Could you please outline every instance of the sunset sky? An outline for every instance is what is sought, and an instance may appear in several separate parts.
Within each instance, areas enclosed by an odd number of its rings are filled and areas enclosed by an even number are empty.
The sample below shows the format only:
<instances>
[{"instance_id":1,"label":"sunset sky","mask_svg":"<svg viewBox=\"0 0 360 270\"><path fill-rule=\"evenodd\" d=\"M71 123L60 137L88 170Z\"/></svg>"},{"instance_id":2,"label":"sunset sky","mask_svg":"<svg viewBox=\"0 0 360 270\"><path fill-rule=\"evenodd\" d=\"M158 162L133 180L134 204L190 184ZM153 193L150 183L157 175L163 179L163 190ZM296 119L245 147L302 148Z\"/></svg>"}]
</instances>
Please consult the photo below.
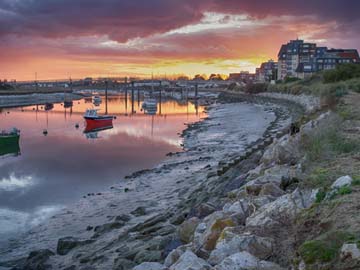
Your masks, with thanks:
<instances>
[{"instance_id":1,"label":"sunset sky","mask_svg":"<svg viewBox=\"0 0 360 270\"><path fill-rule=\"evenodd\" d=\"M0 0L0 79L33 80L36 71L39 79L78 78L89 76L134 76L149 77L152 72L156 75L186 74L192 76L198 73L218 73L225 74L247 70L253 72L260 63L271 58L275 59L281 44L298 37L330 47L339 47L360 49L360 15L360 0L296 0L249 0L77 0Z\"/></svg>"}]
</instances>

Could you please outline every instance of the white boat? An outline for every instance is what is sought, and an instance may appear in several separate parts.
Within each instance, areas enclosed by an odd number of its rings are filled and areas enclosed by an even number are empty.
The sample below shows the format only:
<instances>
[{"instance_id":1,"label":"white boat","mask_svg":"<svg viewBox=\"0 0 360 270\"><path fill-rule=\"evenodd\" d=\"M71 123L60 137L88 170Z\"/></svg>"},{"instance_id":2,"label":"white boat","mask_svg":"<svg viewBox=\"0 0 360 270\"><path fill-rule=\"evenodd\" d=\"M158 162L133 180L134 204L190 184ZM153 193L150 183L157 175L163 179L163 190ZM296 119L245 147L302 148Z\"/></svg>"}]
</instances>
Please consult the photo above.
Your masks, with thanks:
<instances>
[{"instance_id":1,"label":"white boat","mask_svg":"<svg viewBox=\"0 0 360 270\"><path fill-rule=\"evenodd\" d=\"M101 103L102 101L101 97L97 95L93 97L93 102L96 103Z\"/></svg>"},{"instance_id":2,"label":"white boat","mask_svg":"<svg viewBox=\"0 0 360 270\"><path fill-rule=\"evenodd\" d=\"M157 108L157 102L155 98L145 98L144 102L142 104L142 108L143 110L147 110Z\"/></svg>"}]
</instances>

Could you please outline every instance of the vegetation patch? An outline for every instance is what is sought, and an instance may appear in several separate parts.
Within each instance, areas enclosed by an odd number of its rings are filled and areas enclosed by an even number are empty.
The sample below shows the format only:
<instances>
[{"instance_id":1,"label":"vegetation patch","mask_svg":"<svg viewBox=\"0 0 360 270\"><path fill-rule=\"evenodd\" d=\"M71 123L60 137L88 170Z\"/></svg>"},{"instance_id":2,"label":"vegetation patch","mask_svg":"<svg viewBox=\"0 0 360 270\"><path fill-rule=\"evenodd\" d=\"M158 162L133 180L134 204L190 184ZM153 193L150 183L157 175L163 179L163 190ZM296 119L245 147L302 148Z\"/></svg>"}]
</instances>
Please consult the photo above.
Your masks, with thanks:
<instances>
[{"instance_id":1,"label":"vegetation patch","mask_svg":"<svg viewBox=\"0 0 360 270\"><path fill-rule=\"evenodd\" d=\"M357 152L360 150L360 144L359 140L354 139L345 137L344 135L340 133L339 128L340 122L333 119L322 126L318 128L312 133L302 138L302 145L305 152L310 161L316 161L320 159L324 159L333 158L339 155L343 154L347 154Z\"/></svg>"},{"instance_id":2,"label":"vegetation patch","mask_svg":"<svg viewBox=\"0 0 360 270\"><path fill-rule=\"evenodd\" d=\"M348 186L344 186L342 187L338 190L338 194L341 195L351 194L352 192L352 188Z\"/></svg>"},{"instance_id":3,"label":"vegetation patch","mask_svg":"<svg viewBox=\"0 0 360 270\"><path fill-rule=\"evenodd\" d=\"M337 67L336 68L332 70L328 70L324 72L324 83L330 83L348 80L351 79L360 77L360 66L356 64L350 63L352 64L343 64L337 65Z\"/></svg>"},{"instance_id":4,"label":"vegetation patch","mask_svg":"<svg viewBox=\"0 0 360 270\"><path fill-rule=\"evenodd\" d=\"M343 244L348 242L355 241L356 237L351 233L347 232L335 231L337 232L330 232L325 234L314 240L307 241L302 244L299 249L299 253L301 257L305 262L307 264L313 264L317 262L324 263L329 262L337 258L340 249Z\"/></svg>"},{"instance_id":5,"label":"vegetation patch","mask_svg":"<svg viewBox=\"0 0 360 270\"><path fill-rule=\"evenodd\" d=\"M353 179L352 184L354 186L360 186L360 175L355 175L351 178Z\"/></svg>"}]
</instances>

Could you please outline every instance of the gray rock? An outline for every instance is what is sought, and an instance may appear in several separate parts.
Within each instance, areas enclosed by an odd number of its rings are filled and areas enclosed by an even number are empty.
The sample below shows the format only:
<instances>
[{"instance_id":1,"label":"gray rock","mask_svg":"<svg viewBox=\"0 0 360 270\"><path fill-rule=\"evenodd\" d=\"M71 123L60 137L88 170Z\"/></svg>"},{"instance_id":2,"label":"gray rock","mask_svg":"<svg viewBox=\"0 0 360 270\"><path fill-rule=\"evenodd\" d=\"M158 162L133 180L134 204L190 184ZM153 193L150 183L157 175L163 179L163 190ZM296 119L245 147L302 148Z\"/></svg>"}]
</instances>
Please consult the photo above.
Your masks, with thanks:
<instances>
[{"instance_id":1,"label":"gray rock","mask_svg":"<svg viewBox=\"0 0 360 270\"><path fill-rule=\"evenodd\" d=\"M350 176L346 175L348 176L343 176L337 179L331 186L332 189L338 189L345 186L350 186L352 182L353 179Z\"/></svg>"},{"instance_id":2,"label":"gray rock","mask_svg":"<svg viewBox=\"0 0 360 270\"><path fill-rule=\"evenodd\" d=\"M119 229L123 227L126 224L122 221L116 221L118 222L113 222L104 224L102 225L96 226L94 230L95 232L94 238L100 235L111 231L115 229Z\"/></svg>"},{"instance_id":3,"label":"gray rock","mask_svg":"<svg viewBox=\"0 0 360 270\"><path fill-rule=\"evenodd\" d=\"M299 150L300 140L300 136L293 137L289 135L286 135L277 140L271 145L269 147L265 152L261 160L265 165L269 165L274 163L277 164L294 164L301 158L301 154Z\"/></svg>"},{"instance_id":4,"label":"gray rock","mask_svg":"<svg viewBox=\"0 0 360 270\"><path fill-rule=\"evenodd\" d=\"M239 252L246 251L257 257L261 259L266 259L272 254L273 250L274 243L272 239L270 238L261 237L249 234L245 234L237 235L233 233L224 230L223 235L224 239L218 242L215 249L211 253L208 262L213 265L219 264L227 257L234 254Z\"/></svg>"},{"instance_id":5,"label":"gray rock","mask_svg":"<svg viewBox=\"0 0 360 270\"><path fill-rule=\"evenodd\" d=\"M237 221L238 224L245 224L245 222L246 218L250 215L251 211L251 208L248 201L244 199L242 199L230 205L225 205L223 208L224 213L229 215L232 218Z\"/></svg>"},{"instance_id":6,"label":"gray rock","mask_svg":"<svg viewBox=\"0 0 360 270\"><path fill-rule=\"evenodd\" d=\"M356 244L343 244L343 245L340 252L340 256L342 260L351 259L356 260L360 260L360 251Z\"/></svg>"},{"instance_id":7,"label":"gray rock","mask_svg":"<svg viewBox=\"0 0 360 270\"><path fill-rule=\"evenodd\" d=\"M283 195L284 195L284 191L279 188L279 186L273 183L268 183L264 185L263 185L259 194L259 196L262 196L267 195L275 197L279 197Z\"/></svg>"},{"instance_id":8,"label":"gray rock","mask_svg":"<svg viewBox=\"0 0 360 270\"><path fill-rule=\"evenodd\" d=\"M116 259L114 263L113 270L131 270L135 265L135 263L129 260L124 259L120 258L118 259Z\"/></svg>"},{"instance_id":9,"label":"gray rock","mask_svg":"<svg viewBox=\"0 0 360 270\"><path fill-rule=\"evenodd\" d=\"M217 270L281 270L282 268L278 265L274 263L266 261L262 261L257 258L249 253L245 251L243 252L236 253L230 256L225 259L219 264L212 269Z\"/></svg>"},{"instance_id":10,"label":"gray rock","mask_svg":"<svg viewBox=\"0 0 360 270\"><path fill-rule=\"evenodd\" d=\"M313 190L301 191L297 188L293 193L284 195L280 197L276 200L270 203L263 206L251 216L247 218L246 222L246 226L257 226L264 227L278 225L284 222L290 222L296 215L300 211L311 206L315 200L317 190Z\"/></svg>"},{"instance_id":11,"label":"gray rock","mask_svg":"<svg viewBox=\"0 0 360 270\"><path fill-rule=\"evenodd\" d=\"M216 208L213 206L207 203L202 203L202 204L195 208L194 213L190 213L190 216L195 216L199 218L203 218L211 214L216 211Z\"/></svg>"},{"instance_id":12,"label":"gray rock","mask_svg":"<svg viewBox=\"0 0 360 270\"><path fill-rule=\"evenodd\" d=\"M21 269L24 270L43 270L52 269L50 265L47 262L51 256L55 255L53 252L47 249L42 249L44 250L39 250L30 252L30 253L25 262L25 263Z\"/></svg>"},{"instance_id":13,"label":"gray rock","mask_svg":"<svg viewBox=\"0 0 360 270\"><path fill-rule=\"evenodd\" d=\"M65 237L59 239L57 245L57 253L60 255L64 255L68 254L71 250L79 246L81 246L92 243L95 241L93 240L82 240L78 238L72 237Z\"/></svg>"},{"instance_id":14,"label":"gray rock","mask_svg":"<svg viewBox=\"0 0 360 270\"><path fill-rule=\"evenodd\" d=\"M166 270L166 266L165 268L162 264L153 262L145 262L133 268L133 270Z\"/></svg>"},{"instance_id":15,"label":"gray rock","mask_svg":"<svg viewBox=\"0 0 360 270\"><path fill-rule=\"evenodd\" d=\"M171 266L169 270L209 270L212 268L211 267L206 261L202 259L197 257L194 253L188 250L183 254L181 256L176 263Z\"/></svg>"},{"instance_id":16,"label":"gray rock","mask_svg":"<svg viewBox=\"0 0 360 270\"><path fill-rule=\"evenodd\" d=\"M139 252L138 252L135 257L134 260L136 263L151 262L157 262L161 261L162 257L162 255L161 251L143 250Z\"/></svg>"},{"instance_id":17,"label":"gray rock","mask_svg":"<svg viewBox=\"0 0 360 270\"><path fill-rule=\"evenodd\" d=\"M178 261L179 258L184 254L187 249L189 249L191 244L190 245L186 245L180 246L170 252L166 258L164 262L164 266L169 267Z\"/></svg>"},{"instance_id":18,"label":"gray rock","mask_svg":"<svg viewBox=\"0 0 360 270\"><path fill-rule=\"evenodd\" d=\"M164 214L158 214L148 219L143 222L136 225L132 228L131 229L130 231L141 231L148 228L153 226L159 223L166 221L168 216ZM160 227L159 228L160 230Z\"/></svg>"},{"instance_id":19,"label":"gray rock","mask_svg":"<svg viewBox=\"0 0 360 270\"><path fill-rule=\"evenodd\" d=\"M200 221L199 218L195 217L193 217L183 222L180 226L178 232L180 240L184 242L184 243L188 243L192 241L193 239L195 230L198 225Z\"/></svg>"},{"instance_id":20,"label":"gray rock","mask_svg":"<svg viewBox=\"0 0 360 270\"><path fill-rule=\"evenodd\" d=\"M122 221L123 222L127 222L132 219L131 218L129 215L123 214L122 215L116 216L115 219L116 222Z\"/></svg>"},{"instance_id":21,"label":"gray rock","mask_svg":"<svg viewBox=\"0 0 360 270\"><path fill-rule=\"evenodd\" d=\"M138 207L130 213L133 215L136 216L141 216L146 215L146 208L144 207Z\"/></svg>"}]
</instances>

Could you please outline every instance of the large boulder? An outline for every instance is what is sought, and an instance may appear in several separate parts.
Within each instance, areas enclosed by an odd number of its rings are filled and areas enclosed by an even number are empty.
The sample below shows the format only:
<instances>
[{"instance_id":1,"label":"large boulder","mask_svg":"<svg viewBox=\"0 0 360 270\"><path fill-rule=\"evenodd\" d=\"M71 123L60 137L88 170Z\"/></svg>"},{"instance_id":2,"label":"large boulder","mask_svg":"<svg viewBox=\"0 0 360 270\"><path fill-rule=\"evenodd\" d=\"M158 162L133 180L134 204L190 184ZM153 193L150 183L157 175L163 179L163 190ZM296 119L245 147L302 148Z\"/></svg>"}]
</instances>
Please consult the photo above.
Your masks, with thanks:
<instances>
[{"instance_id":1,"label":"large boulder","mask_svg":"<svg viewBox=\"0 0 360 270\"><path fill-rule=\"evenodd\" d=\"M342 248L341 249L340 256L342 260L351 259L356 260L360 260L360 251L356 244L343 244Z\"/></svg>"},{"instance_id":2,"label":"large boulder","mask_svg":"<svg viewBox=\"0 0 360 270\"><path fill-rule=\"evenodd\" d=\"M211 214L216 211L216 208L212 205L208 203L202 203L193 210L190 212L190 216L195 216L199 218L203 218Z\"/></svg>"},{"instance_id":3,"label":"large boulder","mask_svg":"<svg viewBox=\"0 0 360 270\"><path fill-rule=\"evenodd\" d=\"M219 264L212 269L216 270L283 270L280 266L274 263L260 260L246 251L236 253L230 256L225 259Z\"/></svg>"},{"instance_id":4,"label":"large boulder","mask_svg":"<svg viewBox=\"0 0 360 270\"><path fill-rule=\"evenodd\" d=\"M138 217L139 216L143 216L147 214L146 208L142 206L138 207L130 213L133 215Z\"/></svg>"},{"instance_id":5,"label":"large boulder","mask_svg":"<svg viewBox=\"0 0 360 270\"><path fill-rule=\"evenodd\" d=\"M286 164L293 165L301 158L301 154L299 149L300 143L300 136L293 137L289 135L286 135L277 140L271 145L270 145L261 158L261 162L266 165L275 164Z\"/></svg>"},{"instance_id":6,"label":"large boulder","mask_svg":"<svg viewBox=\"0 0 360 270\"><path fill-rule=\"evenodd\" d=\"M188 250L179 258L177 262L170 267L170 270L209 270L212 268L211 267L206 261L202 259L197 257L194 253Z\"/></svg>"},{"instance_id":7,"label":"large boulder","mask_svg":"<svg viewBox=\"0 0 360 270\"><path fill-rule=\"evenodd\" d=\"M260 192L259 191L259 196L263 196L266 195L275 197L279 197L285 194L285 192L281 189L280 189L279 185L272 183L267 183L262 186Z\"/></svg>"},{"instance_id":8,"label":"large boulder","mask_svg":"<svg viewBox=\"0 0 360 270\"><path fill-rule=\"evenodd\" d=\"M42 249L44 250L39 250L30 252L30 253L25 262L25 263L21 269L24 270L42 270L51 269L51 266L47 263L50 257L56 254L53 253L53 252L47 249Z\"/></svg>"},{"instance_id":9,"label":"large boulder","mask_svg":"<svg viewBox=\"0 0 360 270\"><path fill-rule=\"evenodd\" d=\"M154 262L145 262L133 268L133 270L166 270L166 266L165 268L162 264Z\"/></svg>"},{"instance_id":10,"label":"large boulder","mask_svg":"<svg viewBox=\"0 0 360 270\"><path fill-rule=\"evenodd\" d=\"M301 169L297 166L279 165L275 165L263 171L265 172L259 176L245 184L244 188L247 190L249 195L259 195L261 191L263 185L271 183L280 187L284 181L284 180L288 180L296 178L301 178L301 173L302 175Z\"/></svg>"},{"instance_id":11,"label":"large boulder","mask_svg":"<svg viewBox=\"0 0 360 270\"><path fill-rule=\"evenodd\" d=\"M193 239L195 230L198 225L200 221L199 218L195 217L193 217L183 222L180 226L178 231L179 237L182 242L187 243L191 242Z\"/></svg>"},{"instance_id":12,"label":"large boulder","mask_svg":"<svg viewBox=\"0 0 360 270\"><path fill-rule=\"evenodd\" d=\"M300 189L296 189L293 193L284 195L280 197L276 200L263 206L251 216L247 218L246 222L246 226L267 227L272 227L272 226L290 222L296 215L300 211L311 206L315 200L317 192L317 190L309 190L301 191Z\"/></svg>"},{"instance_id":13,"label":"large boulder","mask_svg":"<svg viewBox=\"0 0 360 270\"><path fill-rule=\"evenodd\" d=\"M194 235L194 246L196 250L202 250L209 251L213 250L220 235L224 228L228 227L232 227L237 226L233 219L230 218L229 214L227 214L222 211L217 211L212 214L204 219L204 222L200 223L196 229Z\"/></svg>"},{"instance_id":14,"label":"large boulder","mask_svg":"<svg viewBox=\"0 0 360 270\"><path fill-rule=\"evenodd\" d=\"M191 244L187 245L180 246L170 252L165 259L164 264L167 267L169 267L178 261L179 258L184 254L186 250L190 249L191 245Z\"/></svg>"},{"instance_id":15,"label":"large boulder","mask_svg":"<svg viewBox=\"0 0 360 270\"><path fill-rule=\"evenodd\" d=\"M228 231L224 231L222 235L223 239L217 243L216 248L212 251L208 260L210 264L215 265L220 263L227 257L234 254L239 252L246 251L257 257L261 259L265 259L269 257L272 253L274 244L273 239L265 237L261 237L247 233L242 234L238 235Z\"/></svg>"},{"instance_id":16,"label":"large boulder","mask_svg":"<svg viewBox=\"0 0 360 270\"><path fill-rule=\"evenodd\" d=\"M353 180L350 176L346 175L348 176L343 176L337 179L331 186L332 189L338 189L345 186L350 186Z\"/></svg>"},{"instance_id":17,"label":"large boulder","mask_svg":"<svg viewBox=\"0 0 360 270\"><path fill-rule=\"evenodd\" d=\"M121 258L119 258L114 261L114 263L113 270L129 270L133 268L136 264L133 262L132 261Z\"/></svg>"},{"instance_id":18,"label":"large boulder","mask_svg":"<svg viewBox=\"0 0 360 270\"><path fill-rule=\"evenodd\" d=\"M240 200L235 202L236 203L230 204L226 204L223 208L224 213L228 214L234 220L236 220L238 224L245 224L245 222L246 218L250 215L252 208L247 200L243 199Z\"/></svg>"},{"instance_id":19,"label":"large boulder","mask_svg":"<svg viewBox=\"0 0 360 270\"><path fill-rule=\"evenodd\" d=\"M141 251L137 253L134 259L134 260L136 263L149 262L157 262L161 261L162 257L162 255L161 251L155 250L141 250Z\"/></svg>"},{"instance_id":20,"label":"large boulder","mask_svg":"<svg viewBox=\"0 0 360 270\"><path fill-rule=\"evenodd\" d=\"M80 240L79 238L73 237L65 237L59 239L57 245L57 253L60 255L64 255L68 254L71 250L77 247L92 243L95 240Z\"/></svg>"}]
</instances>

